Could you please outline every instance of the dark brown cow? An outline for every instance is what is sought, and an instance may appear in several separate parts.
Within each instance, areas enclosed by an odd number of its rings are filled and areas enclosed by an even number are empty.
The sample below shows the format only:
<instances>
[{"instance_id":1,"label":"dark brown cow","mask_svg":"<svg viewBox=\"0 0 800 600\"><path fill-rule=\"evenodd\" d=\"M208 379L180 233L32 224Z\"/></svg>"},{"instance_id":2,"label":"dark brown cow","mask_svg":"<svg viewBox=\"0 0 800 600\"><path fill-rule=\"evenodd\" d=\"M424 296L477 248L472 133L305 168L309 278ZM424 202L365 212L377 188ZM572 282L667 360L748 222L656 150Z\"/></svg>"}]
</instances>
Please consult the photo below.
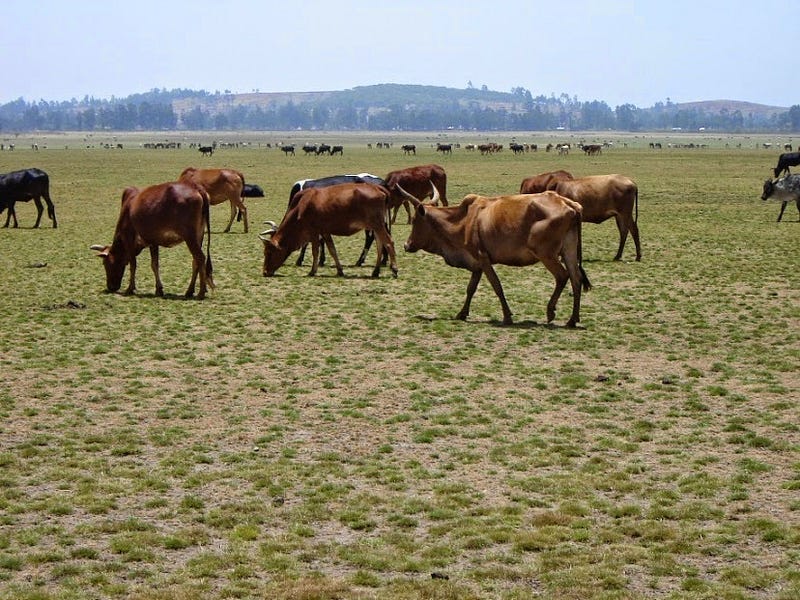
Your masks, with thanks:
<instances>
[{"instance_id":1,"label":"dark brown cow","mask_svg":"<svg viewBox=\"0 0 800 600\"><path fill-rule=\"evenodd\" d=\"M242 172L231 169L199 169L192 167L188 167L180 174L179 181L190 182L207 190L212 206L229 200L231 210L229 222L223 232L228 233L239 211L244 224L244 232L248 233L248 225L247 210L242 199L245 182Z\"/></svg>"},{"instance_id":2,"label":"dark brown cow","mask_svg":"<svg viewBox=\"0 0 800 600\"><path fill-rule=\"evenodd\" d=\"M385 188L376 185L361 183L345 183L331 186L308 188L301 191L295 196L280 225L264 232L259 236L264 243L264 257L263 276L272 276L293 251L300 249L304 244L312 243L313 264L309 275L314 276L318 270L320 242L324 242L335 262L338 275L342 276L343 272L331 236L348 236L362 230L372 230L379 241L376 264L372 273L373 277L379 277L381 262L381 248L388 249L391 271L397 277L397 269L394 245L385 222L389 193Z\"/></svg>"},{"instance_id":3,"label":"dark brown cow","mask_svg":"<svg viewBox=\"0 0 800 600\"><path fill-rule=\"evenodd\" d=\"M630 232L636 248L636 260L641 261L641 249L637 222L638 218L638 187L630 178L617 174L590 176L558 182L553 189L558 193L579 203L583 208L582 221L590 223L601 223L614 216L619 232L620 240L618 250L613 260L621 260L628 232Z\"/></svg>"},{"instance_id":4,"label":"dark brown cow","mask_svg":"<svg viewBox=\"0 0 800 600\"><path fill-rule=\"evenodd\" d=\"M439 207L426 205L414 198L408 197L416 209L411 232L404 249L409 252L423 250L442 256L447 264L472 271L464 305L456 318L465 320L469 314L470 304L482 275L486 275L501 303L504 324L512 324L512 314L505 298L500 281L492 265L526 266L540 262L554 275L556 285L547 306L547 322L554 320L557 302L568 280L572 284L573 300L572 314L566 325L572 328L579 322L581 291L590 289L590 283L581 263L581 205L553 192L546 192L535 195L518 195L490 198L468 194L459 206Z\"/></svg>"},{"instance_id":5,"label":"dark brown cow","mask_svg":"<svg viewBox=\"0 0 800 600\"><path fill-rule=\"evenodd\" d=\"M392 171L384 179L391 196L389 207L393 210L391 222L395 222L399 208L403 205L408 215L408 223L411 222L412 213L407 199L397 189L398 185L414 197L421 200L431 196L431 183L435 186L439 193L443 205L447 206L446 188L447 178L445 170L437 164L428 164Z\"/></svg>"},{"instance_id":6,"label":"dark brown cow","mask_svg":"<svg viewBox=\"0 0 800 600\"><path fill-rule=\"evenodd\" d=\"M570 180L574 179L571 173L564 170L555 171L544 173L524 179L521 184L520 189L520 194L534 194L554 190L558 182L566 180Z\"/></svg>"},{"instance_id":7,"label":"dark brown cow","mask_svg":"<svg viewBox=\"0 0 800 600\"><path fill-rule=\"evenodd\" d=\"M156 285L155 294L163 297L163 287L159 273L159 246L172 247L182 242L186 243L193 257L193 269L190 284L185 295L190 298L194 295L195 285L198 274L200 279L199 299L204 299L208 287L214 287L210 251L210 203L207 191L190 183L170 182L141 189L130 187L123 192L121 208L112 244L108 246L96 245L90 247L102 258L106 273L107 290L114 293L120 288L126 266L130 265L130 281L125 293L133 294L135 290L136 258L144 248L149 248ZM208 234L206 254L202 250L203 236Z\"/></svg>"}]
</instances>

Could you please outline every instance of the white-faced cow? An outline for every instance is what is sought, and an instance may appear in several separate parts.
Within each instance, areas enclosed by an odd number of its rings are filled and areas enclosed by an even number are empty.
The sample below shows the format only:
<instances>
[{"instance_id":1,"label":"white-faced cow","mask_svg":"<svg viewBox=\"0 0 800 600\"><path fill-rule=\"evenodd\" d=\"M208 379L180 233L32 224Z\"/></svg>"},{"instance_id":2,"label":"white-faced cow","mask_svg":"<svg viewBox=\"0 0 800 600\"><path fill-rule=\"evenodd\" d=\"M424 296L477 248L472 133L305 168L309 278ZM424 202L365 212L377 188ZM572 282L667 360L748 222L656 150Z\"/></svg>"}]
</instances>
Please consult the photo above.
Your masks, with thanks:
<instances>
[{"instance_id":1,"label":"white-faced cow","mask_svg":"<svg viewBox=\"0 0 800 600\"><path fill-rule=\"evenodd\" d=\"M248 226L247 209L242 199L244 186L244 177L241 172L231 169L199 169L192 167L188 167L179 175L179 181L190 182L207 190L212 206L228 201L230 202L230 217L228 225L224 230L225 233L229 232L238 213L244 224L244 232L248 233Z\"/></svg>"},{"instance_id":2,"label":"white-faced cow","mask_svg":"<svg viewBox=\"0 0 800 600\"><path fill-rule=\"evenodd\" d=\"M794 201L800 213L800 175L795 174L780 178L774 181L767 179L764 183L761 199L765 201L769 199L777 200L781 202L781 208L777 220L780 223L785 209L788 203Z\"/></svg>"},{"instance_id":3,"label":"white-faced cow","mask_svg":"<svg viewBox=\"0 0 800 600\"><path fill-rule=\"evenodd\" d=\"M628 232L630 232L636 248L636 260L641 261L641 250L638 226L638 188L632 180L622 175L621 174L590 176L575 179L558 181L552 189L558 193L579 203L583 208L582 221L590 223L601 223L614 216L619 232L619 248L613 260L621 260Z\"/></svg>"},{"instance_id":4,"label":"white-faced cow","mask_svg":"<svg viewBox=\"0 0 800 600\"><path fill-rule=\"evenodd\" d=\"M204 299L208 287L214 287L210 251L210 202L208 194L204 189L187 182L169 182L141 189L130 187L123 192L120 212L111 246L95 245L91 247L102 258L106 274L106 286L108 291L115 292L120 288L126 267L130 264L130 281L125 293L133 294L135 290L136 258L144 248L149 248L156 285L155 292L156 296L163 296L163 287L159 273L159 246L170 247L185 242L193 256L193 268L190 284L185 294L187 298L194 295L196 279L200 279L199 299ZM208 235L206 253L202 251L203 235Z\"/></svg>"},{"instance_id":5,"label":"white-faced cow","mask_svg":"<svg viewBox=\"0 0 800 600\"><path fill-rule=\"evenodd\" d=\"M775 178L780 177L784 172L788 175L790 172L789 167L800 165L800 152L789 152L780 154L777 165L774 169L774 174Z\"/></svg>"},{"instance_id":6,"label":"white-faced cow","mask_svg":"<svg viewBox=\"0 0 800 600\"><path fill-rule=\"evenodd\" d=\"M8 227L13 219L13 227L17 229L18 223L15 208L15 203L33 200L37 211L37 218L33 228L39 228L43 212L42 198L47 206L48 216L52 220L53 228L57 228L57 221L54 207L49 194L49 176L43 170L36 168L29 168L0 175L0 215L3 210L9 210L4 227Z\"/></svg>"},{"instance_id":7,"label":"white-faced cow","mask_svg":"<svg viewBox=\"0 0 800 600\"><path fill-rule=\"evenodd\" d=\"M408 200L396 187L401 186L407 193L420 200L431 196L432 184L438 191L441 201L444 206L448 205L446 192L447 176L444 168L436 164L426 164L393 171L387 174L385 178L386 186L391 195L390 207L393 211L391 222L395 222L399 208L403 205L408 215L408 223L411 223L412 213Z\"/></svg>"},{"instance_id":8,"label":"white-faced cow","mask_svg":"<svg viewBox=\"0 0 800 600\"><path fill-rule=\"evenodd\" d=\"M553 274L556 284L547 306L547 322L554 320L558 300L567 282L571 282L573 297L572 313L566 325L573 328L580 320L581 291L590 289L591 285L581 263L581 205L552 191L534 195L517 195L488 198L472 194L465 197L460 206L438 207L424 204L409 194L408 199L416 207L411 233L405 245L407 253L422 250L442 256L448 265L472 271L465 302L456 317L464 321L469 313L471 301L482 275L486 275L501 303L504 324L512 324L512 314L505 298L501 283L492 265L526 266L540 262Z\"/></svg>"},{"instance_id":9,"label":"white-faced cow","mask_svg":"<svg viewBox=\"0 0 800 600\"><path fill-rule=\"evenodd\" d=\"M338 275L343 276L343 271L334 246L332 236L348 236L362 230L372 230L380 242L379 248L386 248L389 254L390 268L396 278L397 272L394 245L385 222L389 193L384 187L363 183L344 183L326 187L303 189L293 199L294 205L288 210L279 226L274 225L259 236L264 244L263 276L272 276L288 257L290 253L311 242L313 262L309 275L315 275L318 267L320 241L324 242L335 262ZM379 277L382 253L378 251L376 264L371 276Z\"/></svg>"}]
</instances>

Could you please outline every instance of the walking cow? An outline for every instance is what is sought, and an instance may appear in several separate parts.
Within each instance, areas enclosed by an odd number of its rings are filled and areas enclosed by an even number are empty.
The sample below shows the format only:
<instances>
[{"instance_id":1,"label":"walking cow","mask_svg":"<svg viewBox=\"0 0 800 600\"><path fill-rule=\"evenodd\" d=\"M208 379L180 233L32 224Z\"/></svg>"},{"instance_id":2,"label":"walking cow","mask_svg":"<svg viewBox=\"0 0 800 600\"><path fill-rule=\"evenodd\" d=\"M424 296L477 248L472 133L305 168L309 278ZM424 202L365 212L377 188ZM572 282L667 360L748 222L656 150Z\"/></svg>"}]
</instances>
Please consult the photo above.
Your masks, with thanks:
<instances>
[{"instance_id":1,"label":"walking cow","mask_svg":"<svg viewBox=\"0 0 800 600\"><path fill-rule=\"evenodd\" d=\"M33 228L39 228L44 208L41 199L46 203L49 217L52 221L53 228L57 228L57 221L54 207L49 194L49 177L46 172L37 168L29 168L0 175L0 213L7 208L8 212L4 227L8 227L11 220L13 220L13 227L17 229L18 223L15 208L15 203L33 200L37 210L37 218Z\"/></svg>"}]
</instances>

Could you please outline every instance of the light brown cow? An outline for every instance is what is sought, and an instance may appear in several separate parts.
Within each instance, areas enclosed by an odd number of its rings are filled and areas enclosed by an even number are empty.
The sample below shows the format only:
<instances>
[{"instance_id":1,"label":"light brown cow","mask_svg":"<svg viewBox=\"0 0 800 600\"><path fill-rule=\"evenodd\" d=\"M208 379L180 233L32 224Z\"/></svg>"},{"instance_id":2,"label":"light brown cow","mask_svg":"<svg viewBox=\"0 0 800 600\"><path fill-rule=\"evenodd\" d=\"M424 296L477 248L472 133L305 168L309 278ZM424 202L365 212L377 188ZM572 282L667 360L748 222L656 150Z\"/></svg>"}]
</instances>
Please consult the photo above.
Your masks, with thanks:
<instances>
[{"instance_id":1,"label":"light brown cow","mask_svg":"<svg viewBox=\"0 0 800 600\"><path fill-rule=\"evenodd\" d=\"M548 172L524 179L521 184L520 189L520 194L529 194L540 193L546 191L554 190L559 181L575 179L572 174L564 170L557 170L559 171Z\"/></svg>"},{"instance_id":2,"label":"light brown cow","mask_svg":"<svg viewBox=\"0 0 800 600\"><path fill-rule=\"evenodd\" d=\"M641 261L641 249L637 222L638 218L638 186L630 179L622 175L612 174L608 175L589 176L558 182L553 189L558 193L579 203L583 208L582 221L592 223L601 223L614 216L620 237L618 251L613 260L621 260L629 230L635 244L637 261Z\"/></svg>"},{"instance_id":3,"label":"light brown cow","mask_svg":"<svg viewBox=\"0 0 800 600\"><path fill-rule=\"evenodd\" d=\"M144 248L149 248L156 285L155 294L163 297L163 287L159 273L159 246L172 247L182 242L186 243L193 257L193 273L185 297L193 297L198 274L200 281L199 299L204 299L208 287L214 287L210 251L210 202L207 192L198 186L183 182L169 182L141 189L130 187L123 192L121 207L112 244L108 246L98 245L91 246L103 260L106 274L106 285L109 292L116 292L120 288L126 266L130 265L130 279L126 294L133 294L135 290L136 258ZM208 234L206 254L202 250L203 236Z\"/></svg>"},{"instance_id":4,"label":"light brown cow","mask_svg":"<svg viewBox=\"0 0 800 600\"><path fill-rule=\"evenodd\" d=\"M390 207L393 211L391 222L395 222L400 206L404 206L408 216L408 223L411 223L412 213L410 206L406 198L396 189L398 185L411 195L421 200L431 196L431 183L435 186L439 193L441 201L444 206L448 204L446 194L447 177L444 168L436 164L430 164L411 167L390 172L384 178L386 187L391 192Z\"/></svg>"},{"instance_id":5,"label":"light brown cow","mask_svg":"<svg viewBox=\"0 0 800 600\"><path fill-rule=\"evenodd\" d=\"M244 223L244 232L248 233L248 225L247 210L242 198L245 183L243 173L232 169L199 169L192 167L188 167L180 175L179 180L191 182L204 188L208 193L212 206L228 201L230 202L231 212L229 222L224 232L229 232L238 211Z\"/></svg>"},{"instance_id":6,"label":"light brown cow","mask_svg":"<svg viewBox=\"0 0 800 600\"><path fill-rule=\"evenodd\" d=\"M335 262L338 275L342 276L343 272L331 236L348 236L362 230L372 230L379 241L376 264L371 276L379 277L381 262L381 249L385 248L389 252L390 265L393 275L398 276L394 245L388 230L385 219L389 197L388 191L380 186L363 183L344 183L326 187L304 189L294 196L291 207L287 211L280 225L264 232L259 236L264 243L264 257L263 276L272 276L293 251L300 249L304 244L312 243L313 264L309 275L314 276L318 270L320 241L324 242Z\"/></svg>"},{"instance_id":7,"label":"light brown cow","mask_svg":"<svg viewBox=\"0 0 800 600\"><path fill-rule=\"evenodd\" d=\"M512 324L512 316L499 279L492 265L526 266L540 262L553 274L556 284L547 306L547 322L554 320L557 302L568 280L572 284L573 300L572 314L566 325L573 328L580 320L581 291L590 289L590 283L581 263L581 205L553 192L546 192L535 195L516 195L487 198L473 194L466 196L459 206L439 207L426 205L409 195L409 200L416 208L411 233L404 247L407 252L422 250L442 256L448 265L469 270L472 274L467 290L466 300L456 318L465 320L469 314L470 304L482 275L486 275L501 303L504 324Z\"/></svg>"}]
</instances>

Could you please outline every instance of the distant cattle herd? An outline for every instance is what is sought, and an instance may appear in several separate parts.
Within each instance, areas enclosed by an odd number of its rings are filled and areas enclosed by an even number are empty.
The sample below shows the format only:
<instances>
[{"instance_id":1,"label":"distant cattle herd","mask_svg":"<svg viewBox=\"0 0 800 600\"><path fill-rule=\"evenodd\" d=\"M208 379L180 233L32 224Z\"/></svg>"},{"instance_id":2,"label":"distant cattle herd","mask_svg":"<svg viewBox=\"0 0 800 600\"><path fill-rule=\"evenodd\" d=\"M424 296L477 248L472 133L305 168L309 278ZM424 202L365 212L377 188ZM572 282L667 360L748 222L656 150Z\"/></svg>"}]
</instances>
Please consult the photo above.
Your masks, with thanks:
<instances>
[{"instance_id":1,"label":"distant cattle herd","mask_svg":"<svg viewBox=\"0 0 800 600\"><path fill-rule=\"evenodd\" d=\"M442 256L448 265L471 271L466 300L456 318L466 319L478 282L485 275L501 303L504 324L513 322L494 264L520 266L541 262L555 278L555 287L547 306L547 322L554 320L557 301L567 282L572 285L573 307L567 326L574 327L580 320L581 291L591 288L582 264L581 223L600 223L613 217L619 231L619 246L613 260L621 260L629 232L633 239L637 262L642 256L638 225L638 187L630 178L617 174L574 178L568 171L554 171L523 179L518 194L490 197L468 194L458 205L447 204L447 174L440 164L425 164L393 170L383 178L367 173L301 180L291 186L288 205L281 223L268 222L269 228L259 234L264 246L263 276L272 276L293 251L301 250L297 265L301 264L306 245L312 245L312 276L324 261L324 248L328 249L339 275L344 274L332 238L366 231L365 247L357 264L362 264L373 241L377 239L376 261L372 276L378 277L385 260L396 278L399 273L390 229L400 207L405 207L412 230L404 247L409 253L422 250ZM92 244L104 264L108 291L119 291L126 267L130 272L126 293L134 294L137 256L148 247L158 295L164 295L158 267L158 248L185 243L192 254L193 268L186 296L193 296L197 279L200 299L214 286L210 244L210 206L229 201L231 214L224 232L229 232L236 217L243 222L244 233L248 233L248 216L244 198L264 197L263 188L247 182L238 170L188 167L172 181L141 188L125 188L112 245ZM33 200L38 212L34 227L40 226L45 206L53 227L58 226L47 173L35 167L0 175L0 212L8 210L4 227L19 227L14 204ZM800 175L791 175L790 168L800 165L800 152L781 153L772 176L764 182L762 198L782 201L778 222L788 202L795 202L800 213ZM303 144L304 155L344 155L343 145ZM489 155L504 151L502 143L466 144L464 150ZM610 142L575 145L588 156L600 155ZM538 145L512 142L508 147L515 155L538 151ZM460 148L460 144L436 142L431 148L446 157ZM231 145L213 144L190 144L204 156L212 157L216 149ZM548 144L544 150L567 154L573 144ZM295 144L276 143L275 147L288 156L295 156ZM417 155L417 144L403 144L403 155ZM146 148L181 148L166 144L142 144ZM375 149L392 149L393 143L377 142ZM652 150L661 149L661 144L650 143Z\"/></svg>"}]
</instances>

